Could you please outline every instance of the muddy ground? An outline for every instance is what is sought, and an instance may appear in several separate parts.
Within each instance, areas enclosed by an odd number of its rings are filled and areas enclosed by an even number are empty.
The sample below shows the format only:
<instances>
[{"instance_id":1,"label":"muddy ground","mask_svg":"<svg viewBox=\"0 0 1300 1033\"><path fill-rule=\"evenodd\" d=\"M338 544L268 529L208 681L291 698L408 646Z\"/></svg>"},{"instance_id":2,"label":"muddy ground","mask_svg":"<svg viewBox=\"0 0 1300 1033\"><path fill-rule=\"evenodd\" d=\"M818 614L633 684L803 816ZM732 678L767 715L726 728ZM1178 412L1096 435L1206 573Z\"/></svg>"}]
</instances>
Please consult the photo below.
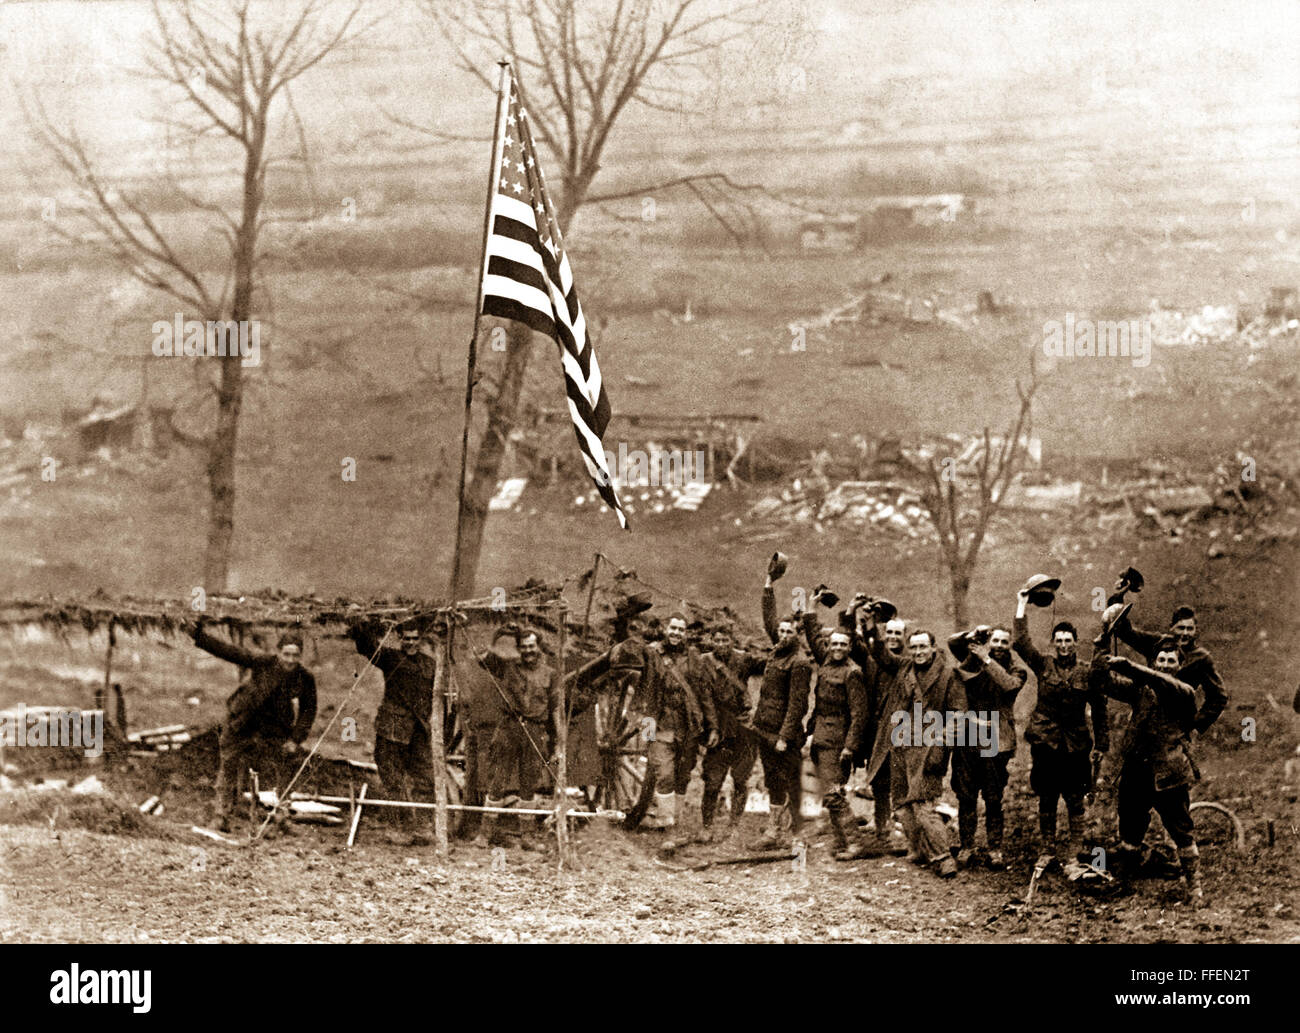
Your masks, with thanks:
<instances>
[{"instance_id":1,"label":"muddy ground","mask_svg":"<svg viewBox=\"0 0 1300 1033\"><path fill-rule=\"evenodd\" d=\"M1034 854L1019 833L1033 817L1018 794L1009 815L1011 869L1002 873L975 867L946 882L898 857L834 863L823 820L813 824L802 872L791 861L690 871L671 870L656 858L656 833L628 833L599 823L575 836L575 867L560 871L552 839L541 852L512 848L496 854L486 846L456 841L449 860L439 861L433 846L391 846L383 826L365 821L355 849L346 851L344 829L301 826L243 846L217 843L192 834L184 819L126 816L111 800L31 792L7 794L0 825L0 942L1300 942L1300 923L1295 910L1296 840L1294 828L1282 827L1272 848L1252 837L1244 857L1224 846L1205 847L1207 906L1197 911L1182 903L1179 882L1147 877L1097 893L1082 893L1055 871L1042 878L1029 916L1007 907L1024 897ZM689 847L671 860L677 867L751 852L763 818L748 813L714 845ZM1096 812L1091 830L1100 835L1105 815Z\"/></svg>"}]
</instances>

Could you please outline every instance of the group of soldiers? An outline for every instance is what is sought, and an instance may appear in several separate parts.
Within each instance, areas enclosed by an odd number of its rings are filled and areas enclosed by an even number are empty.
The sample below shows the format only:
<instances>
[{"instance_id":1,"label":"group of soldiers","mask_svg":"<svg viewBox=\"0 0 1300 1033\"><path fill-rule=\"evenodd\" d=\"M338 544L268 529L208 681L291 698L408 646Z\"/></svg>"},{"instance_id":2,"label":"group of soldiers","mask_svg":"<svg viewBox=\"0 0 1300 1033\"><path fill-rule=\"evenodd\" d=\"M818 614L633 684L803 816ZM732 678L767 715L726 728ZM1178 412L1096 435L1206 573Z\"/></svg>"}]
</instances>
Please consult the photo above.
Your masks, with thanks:
<instances>
[{"instance_id":1,"label":"group of soldiers","mask_svg":"<svg viewBox=\"0 0 1300 1033\"><path fill-rule=\"evenodd\" d=\"M1130 623L1128 594L1142 591L1142 576L1130 566L1117 578L1087 662L1078 655L1079 632L1068 619L1054 623L1046 651L1033 644L1027 608L1052 605L1060 580L1036 574L1019 590L1012 627L982 625L952 634L942 648L931 630L909 625L890 601L860 593L835 614L839 597L822 585L810 597L836 618L824 624L795 590L791 611L779 614L775 587L788 566L780 552L770 559L760 605L769 648L741 648L731 622L703 625L676 611L663 623L647 616L649 598L632 595L617 607L612 648L596 660L563 677L547 656L538 630L512 624L498 629L490 648L473 652L491 688L474 698L473 726L490 843L530 843L510 809L541 806L536 795L548 784L558 723L600 684L627 692L641 721L653 798L641 827L662 832L661 852L680 849L687 826L686 791L697 767L704 782L695 842L712 842L721 794L730 775L732 826L744 809L752 772L759 761L769 806L759 848L787 847L802 830L802 761L807 746L839 861L890 853L897 817L910 860L947 879L982 856L993 869L1005 867L1003 797L1018 739L1013 705L1033 672L1037 699L1023 734L1031 755L1030 787L1037 800L1041 863L1059 855L1067 865L1083 859L1084 806L1109 747L1108 700L1132 709L1117 756L1118 863L1139 865L1153 808L1176 846L1189 898L1204 897L1188 799L1196 774L1189 739L1212 726L1228 700L1210 654L1197 644L1197 615L1186 605L1174 609L1166 632L1141 631ZM247 669L245 681L230 699L221 732L217 800L223 825L235 814L241 772L297 749L315 719L315 681L301 663L302 639L288 632L273 653L255 653L211 636L200 621L194 631L197 646ZM381 626L361 621L349 630L359 653L384 673L385 689L375 724L375 761L387 794L397 800L432 799L431 727L435 665L415 624L399 627L400 647L388 646ZM874 802L873 821L858 823L849 805L848 782L858 768ZM937 805L947 779L958 802L958 851L954 857ZM1063 850L1057 851L1057 816L1062 797L1069 825ZM982 797L986 850L977 853L978 813ZM753 703L747 683L760 680Z\"/></svg>"}]
</instances>

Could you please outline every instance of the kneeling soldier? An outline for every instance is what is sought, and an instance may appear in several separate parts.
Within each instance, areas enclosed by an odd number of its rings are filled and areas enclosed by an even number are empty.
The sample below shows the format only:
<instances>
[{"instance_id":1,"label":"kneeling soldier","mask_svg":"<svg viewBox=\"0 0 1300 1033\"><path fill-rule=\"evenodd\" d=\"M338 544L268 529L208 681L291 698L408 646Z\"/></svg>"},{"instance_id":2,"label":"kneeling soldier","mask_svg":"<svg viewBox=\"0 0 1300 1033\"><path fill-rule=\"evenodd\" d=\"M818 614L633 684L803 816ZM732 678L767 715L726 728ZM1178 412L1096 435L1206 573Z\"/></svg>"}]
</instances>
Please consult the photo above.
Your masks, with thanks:
<instances>
[{"instance_id":1,"label":"kneeling soldier","mask_svg":"<svg viewBox=\"0 0 1300 1033\"><path fill-rule=\"evenodd\" d=\"M229 697L219 735L219 766L215 788L220 830L229 831L241 793L241 779L250 766L268 776L267 783L278 785L282 754L291 754L306 739L318 708L314 675L301 664L302 638L296 631L287 632L279 638L276 654L253 652L209 635L204 626L205 618L200 617L193 629L194 643L200 648L224 660L248 669L251 676ZM293 701L297 701L296 719Z\"/></svg>"}]
</instances>

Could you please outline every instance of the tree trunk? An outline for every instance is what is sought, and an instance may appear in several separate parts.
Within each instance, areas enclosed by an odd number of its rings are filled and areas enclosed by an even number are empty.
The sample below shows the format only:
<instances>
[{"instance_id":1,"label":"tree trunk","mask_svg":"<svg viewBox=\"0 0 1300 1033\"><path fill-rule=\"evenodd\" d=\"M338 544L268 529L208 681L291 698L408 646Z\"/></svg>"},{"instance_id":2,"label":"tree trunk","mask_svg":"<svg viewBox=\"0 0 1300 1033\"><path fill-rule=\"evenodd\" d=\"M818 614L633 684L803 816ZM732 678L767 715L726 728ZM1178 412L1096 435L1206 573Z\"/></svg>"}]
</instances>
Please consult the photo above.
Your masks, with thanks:
<instances>
[{"instance_id":1,"label":"tree trunk","mask_svg":"<svg viewBox=\"0 0 1300 1033\"><path fill-rule=\"evenodd\" d=\"M242 367L238 354L223 361L217 417L210 445L207 469L209 486L209 527L204 566L204 587L207 592L220 592L226 590L234 523L235 489L235 465L239 417L242 404Z\"/></svg>"},{"instance_id":2,"label":"tree trunk","mask_svg":"<svg viewBox=\"0 0 1300 1033\"><path fill-rule=\"evenodd\" d=\"M227 588L236 496L235 474L238 430L243 391L243 360L237 350L222 360L217 417L210 444L207 469L209 486L209 525L204 567L204 587L207 592L221 592ZM264 148L268 99L254 114L253 133L246 150L241 220L234 244L234 289L229 319L238 325L251 320L252 315L258 219L263 192L262 156Z\"/></svg>"},{"instance_id":3,"label":"tree trunk","mask_svg":"<svg viewBox=\"0 0 1300 1033\"><path fill-rule=\"evenodd\" d=\"M967 601L970 585L969 575L953 570L950 576L953 616L955 630L963 630L967 628Z\"/></svg>"},{"instance_id":4,"label":"tree trunk","mask_svg":"<svg viewBox=\"0 0 1300 1033\"><path fill-rule=\"evenodd\" d=\"M452 575L451 592L453 600L473 598L489 503L495 489L509 436L514 426L526 372L531 357L532 333L523 323L510 323L506 355L501 368L498 391L488 407L488 421L480 442L459 508L461 547L459 558Z\"/></svg>"}]
</instances>

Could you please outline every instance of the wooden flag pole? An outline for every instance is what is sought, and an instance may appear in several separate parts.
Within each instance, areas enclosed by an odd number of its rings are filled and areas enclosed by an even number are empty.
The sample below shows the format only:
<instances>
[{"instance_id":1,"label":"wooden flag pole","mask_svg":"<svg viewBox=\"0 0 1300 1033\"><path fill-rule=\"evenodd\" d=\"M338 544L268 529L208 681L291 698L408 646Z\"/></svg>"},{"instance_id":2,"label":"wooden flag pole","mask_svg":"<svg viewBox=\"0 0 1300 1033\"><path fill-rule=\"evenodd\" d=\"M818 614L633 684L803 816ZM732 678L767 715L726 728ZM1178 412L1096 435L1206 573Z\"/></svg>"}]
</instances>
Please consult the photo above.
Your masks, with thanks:
<instances>
[{"instance_id":1,"label":"wooden flag pole","mask_svg":"<svg viewBox=\"0 0 1300 1033\"><path fill-rule=\"evenodd\" d=\"M491 230L493 199L497 186L503 147L503 129L509 102L510 66L508 61L500 60L497 109L493 137L492 161L489 172L483 231L482 258L471 335L469 343L459 479L456 535L448 597L454 604L456 600L462 553L462 544L466 507L467 464L472 415L472 402L477 373L477 346L483 303L484 282L488 263L488 241Z\"/></svg>"},{"instance_id":2,"label":"wooden flag pole","mask_svg":"<svg viewBox=\"0 0 1300 1033\"><path fill-rule=\"evenodd\" d=\"M556 791L556 808L555 813L557 842L560 870L567 868L570 862L570 847L568 835L567 756L568 724L569 719L565 667L567 608L562 598L558 606L559 632L556 679L558 690L555 721L557 742L555 787Z\"/></svg>"},{"instance_id":3,"label":"wooden flag pole","mask_svg":"<svg viewBox=\"0 0 1300 1033\"><path fill-rule=\"evenodd\" d=\"M447 616L446 636L438 652L431 717L431 746L435 803L435 843L438 856L445 859L449 855L447 796L444 727L444 710L447 684L449 680L451 656L451 639L455 625L453 613Z\"/></svg>"},{"instance_id":4,"label":"wooden flag pole","mask_svg":"<svg viewBox=\"0 0 1300 1033\"><path fill-rule=\"evenodd\" d=\"M582 636L582 644L585 646L589 630L590 618L598 576L599 567L602 559L602 554L597 550L593 563L591 582L588 588L588 592L584 614Z\"/></svg>"}]
</instances>

